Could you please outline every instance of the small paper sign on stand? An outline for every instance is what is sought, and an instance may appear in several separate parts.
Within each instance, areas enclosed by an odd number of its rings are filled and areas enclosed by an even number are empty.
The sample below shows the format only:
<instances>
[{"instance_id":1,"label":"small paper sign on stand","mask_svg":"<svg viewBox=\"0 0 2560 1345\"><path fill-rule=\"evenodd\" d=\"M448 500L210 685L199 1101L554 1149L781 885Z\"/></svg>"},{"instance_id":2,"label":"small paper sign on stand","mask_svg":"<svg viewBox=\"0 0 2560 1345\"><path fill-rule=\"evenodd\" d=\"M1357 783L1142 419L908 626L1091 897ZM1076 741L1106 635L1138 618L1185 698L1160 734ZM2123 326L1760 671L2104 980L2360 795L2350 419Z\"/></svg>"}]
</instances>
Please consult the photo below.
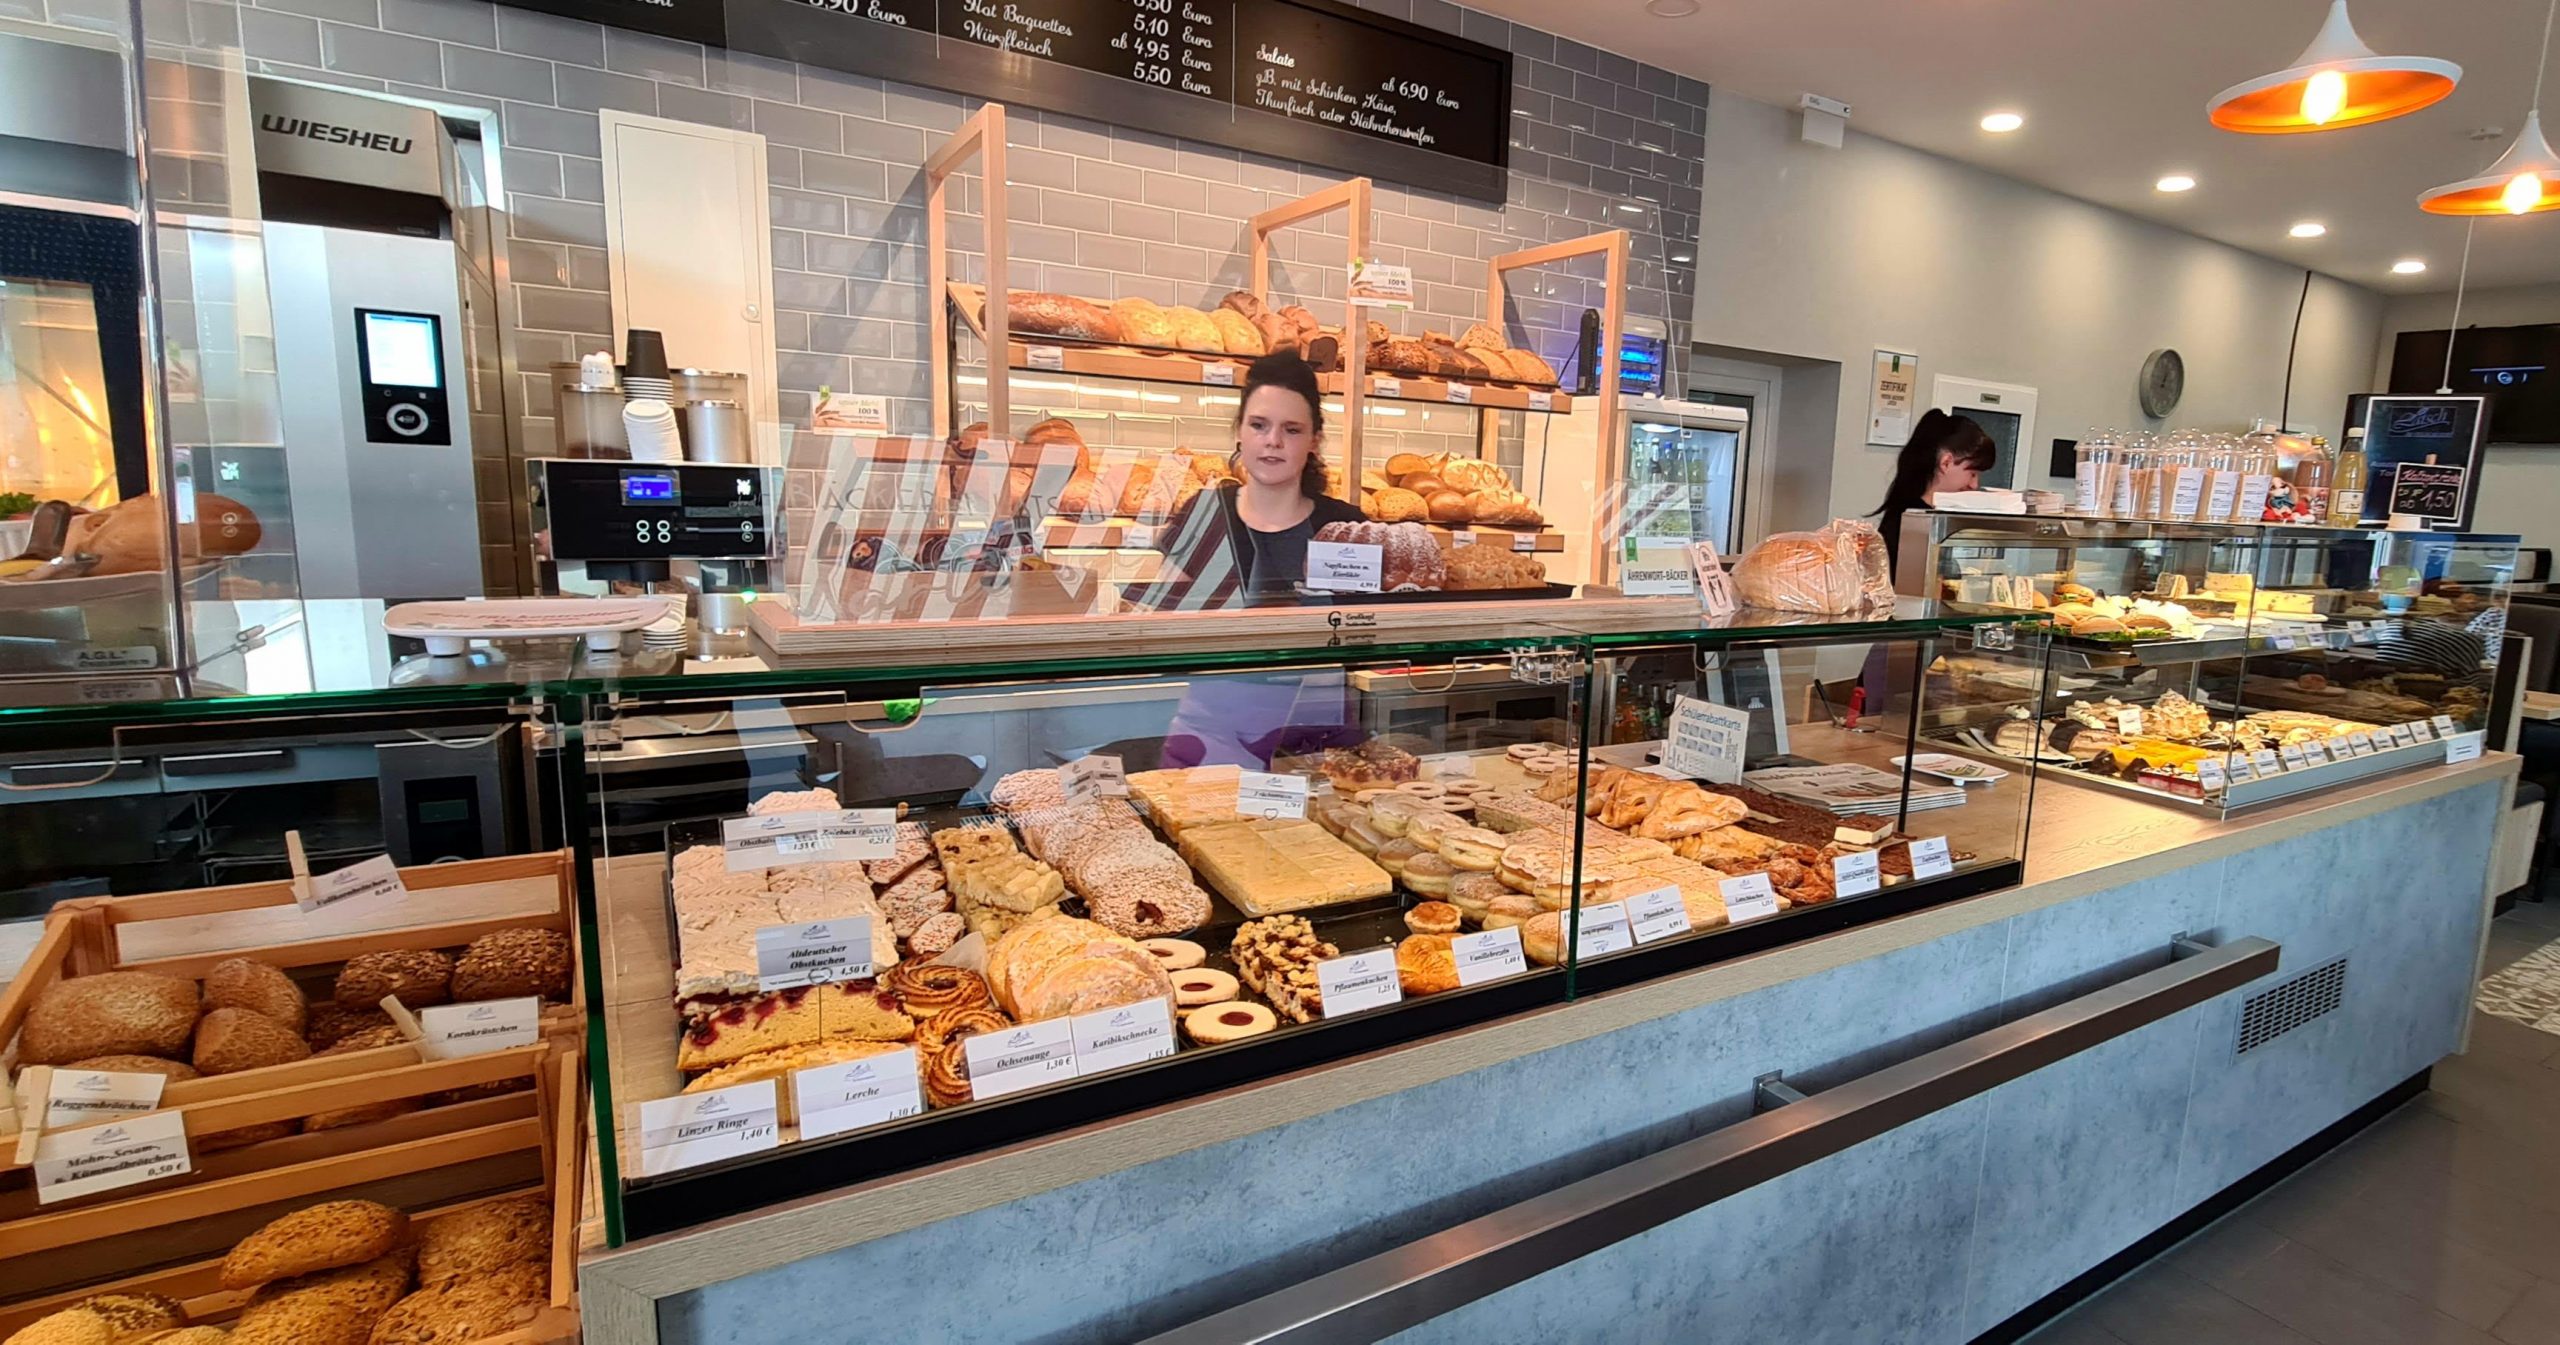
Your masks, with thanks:
<instances>
[{"instance_id":1,"label":"small paper sign on stand","mask_svg":"<svg viewBox=\"0 0 2560 1345\"><path fill-rule=\"evenodd\" d=\"M1711 539L1697 539L1689 545L1690 562L1704 613L1715 620L1729 618L1738 612L1740 605L1730 578Z\"/></svg>"}]
</instances>

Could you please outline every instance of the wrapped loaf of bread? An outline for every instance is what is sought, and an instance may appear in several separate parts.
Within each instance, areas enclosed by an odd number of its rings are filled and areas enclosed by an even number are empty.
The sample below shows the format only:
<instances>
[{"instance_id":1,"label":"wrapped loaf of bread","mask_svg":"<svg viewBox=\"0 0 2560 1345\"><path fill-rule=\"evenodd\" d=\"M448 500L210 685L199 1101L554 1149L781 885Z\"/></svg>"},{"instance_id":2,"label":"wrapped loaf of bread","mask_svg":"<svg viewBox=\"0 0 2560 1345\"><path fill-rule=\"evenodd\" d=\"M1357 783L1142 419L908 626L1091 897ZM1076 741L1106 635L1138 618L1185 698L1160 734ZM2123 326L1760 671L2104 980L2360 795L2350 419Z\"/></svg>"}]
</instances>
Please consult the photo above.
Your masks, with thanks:
<instances>
[{"instance_id":1,"label":"wrapped loaf of bread","mask_svg":"<svg viewBox=\"0 0 2560 1345\"><path fill-rule=\"evenodd\" d=\"M1861 521L1843 519L1815 532L1777 534L1753 549L1735 568L1732 576L1739 599L1748 606L1823 614L1843 614L1894 601L1882 536L1874 526Z\"/></svg>"}]
</instances>

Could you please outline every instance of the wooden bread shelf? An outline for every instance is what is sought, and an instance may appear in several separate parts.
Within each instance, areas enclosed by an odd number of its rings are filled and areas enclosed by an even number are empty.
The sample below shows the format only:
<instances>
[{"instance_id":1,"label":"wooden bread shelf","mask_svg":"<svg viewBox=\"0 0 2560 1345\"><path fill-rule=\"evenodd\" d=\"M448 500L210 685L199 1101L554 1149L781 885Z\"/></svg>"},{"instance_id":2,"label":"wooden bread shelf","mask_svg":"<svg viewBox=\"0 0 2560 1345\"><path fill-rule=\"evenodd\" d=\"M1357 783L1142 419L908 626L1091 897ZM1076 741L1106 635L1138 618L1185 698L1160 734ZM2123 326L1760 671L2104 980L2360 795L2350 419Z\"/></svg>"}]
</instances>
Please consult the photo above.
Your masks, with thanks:
<instances>
[{"instance_id":1,"label":"wooden bread shelf","mask_svg":"<svg viewBox=\"0 0 2560 1345\"><path fill-rule=\"evenodd\" d=\"M1426 525L1445 550L1453 549L1457 535L1470 535L1474 540L1468 545L1489 545L1519 553L1562 553L1565 549L1566 535L1550 527L1527 528L1485 524L1455 525L1433 523Z\"/></svg>"},{"instance_id":2,"label":"wooden bread shelf","mask_svg":"<svg viewBox=\"0 0 2560 1345\"><path fill-rule=\"evenodd\" d=\"M1520 410L1563 415L1572 413L1575 399L1571 394L1513 383L1496 383L1372 373L1367 376L1367 395L1376 400L1450 405L1470 409ZM1348 382L1344 374L1326 374L1319 376L1319 388L1328 396L1342 395Z\"/></svg>"}]
</instances>

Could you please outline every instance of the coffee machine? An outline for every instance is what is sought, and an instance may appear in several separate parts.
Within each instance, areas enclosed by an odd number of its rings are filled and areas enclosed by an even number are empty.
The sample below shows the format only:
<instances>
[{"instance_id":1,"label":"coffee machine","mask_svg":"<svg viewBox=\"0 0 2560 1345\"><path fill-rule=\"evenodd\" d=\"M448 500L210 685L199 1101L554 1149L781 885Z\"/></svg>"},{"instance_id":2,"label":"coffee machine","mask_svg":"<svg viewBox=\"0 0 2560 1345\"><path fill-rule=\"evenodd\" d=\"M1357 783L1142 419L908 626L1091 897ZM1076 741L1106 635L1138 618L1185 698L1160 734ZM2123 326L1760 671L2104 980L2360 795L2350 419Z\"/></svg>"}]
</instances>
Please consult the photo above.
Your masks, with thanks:
<instances>
[{"instance_id":1,"label":"coffee machine","mask_svg":"<svg viewBox=\"0 0 2560 1345\"><path fill-rule=\"evenodd\" d=\"M785 550L780 468L747 464L544 458L528 462L534 561L542 594L591 597L623 593L682 594L687 598L696 653L730 652L722 643L744 635L748 608L760 593L776 591Z\"/></svg>"}]
</instances>

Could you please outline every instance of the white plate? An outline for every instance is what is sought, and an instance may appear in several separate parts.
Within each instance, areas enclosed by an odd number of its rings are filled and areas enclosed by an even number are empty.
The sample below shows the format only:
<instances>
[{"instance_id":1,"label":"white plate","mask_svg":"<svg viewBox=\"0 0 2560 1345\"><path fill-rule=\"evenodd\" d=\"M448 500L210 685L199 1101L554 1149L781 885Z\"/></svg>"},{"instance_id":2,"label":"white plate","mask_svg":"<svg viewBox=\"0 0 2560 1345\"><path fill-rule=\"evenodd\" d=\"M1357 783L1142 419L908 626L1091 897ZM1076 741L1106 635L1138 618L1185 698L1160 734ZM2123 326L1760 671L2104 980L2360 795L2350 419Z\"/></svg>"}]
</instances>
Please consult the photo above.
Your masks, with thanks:
<instances>
[{"instance_id":1,"label":"white plate","mask_svg":"<svg viewBox=\"0 0 2560 1345\"><path fill-rule=\"evenodd\" d=\"M615 648L620 633L641 629L669 615L668 597L637 598L569 598L415 602L392 607L384 615L384 630L390 635L426 640L430 655L455 655L465 652L469 641L584 636L592 649Z\"/></svg>"},{"instance_id":2,"label":"white plate","mask_svg":"<svg viewBox=\"0 0 2560 1345\"><path fill-rule=\"evenodd\" d=\"M1910 769L1923 774L1933 775L1959 784L1988 784L2007 777L2010 772L1962 757L1943 753L1922 753L1910 759ZM1897 756L1891 759L1897 767L1905 765L1906 757Z\"/></svg>"}]
</instances>

